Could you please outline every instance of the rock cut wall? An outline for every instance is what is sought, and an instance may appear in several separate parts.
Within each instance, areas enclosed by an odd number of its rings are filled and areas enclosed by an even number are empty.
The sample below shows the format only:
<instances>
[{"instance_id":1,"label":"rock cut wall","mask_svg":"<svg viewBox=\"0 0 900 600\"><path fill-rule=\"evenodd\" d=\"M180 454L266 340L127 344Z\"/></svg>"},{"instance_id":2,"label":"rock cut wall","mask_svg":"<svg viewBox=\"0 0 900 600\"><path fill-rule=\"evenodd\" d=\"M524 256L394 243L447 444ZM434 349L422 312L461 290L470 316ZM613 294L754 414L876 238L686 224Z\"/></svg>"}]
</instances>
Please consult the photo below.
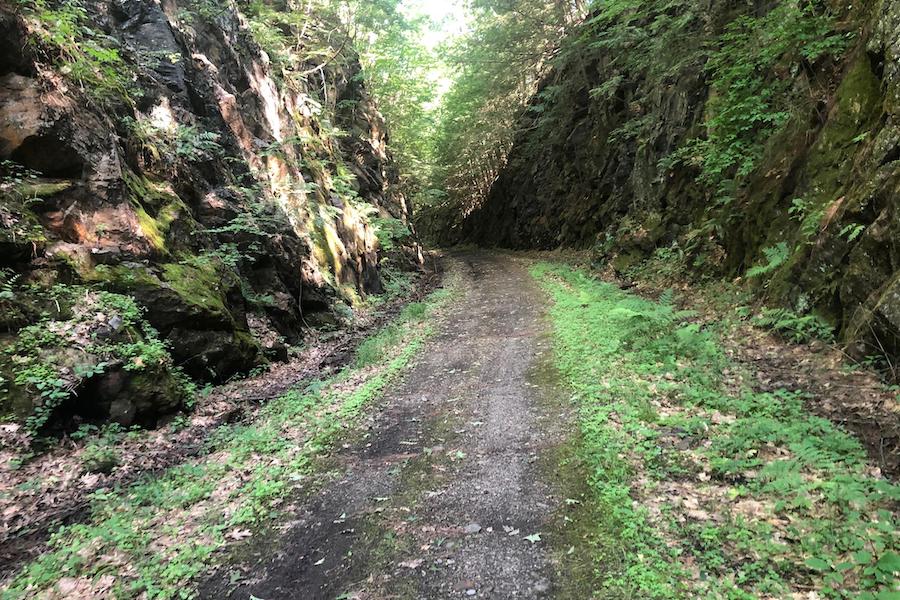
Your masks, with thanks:
<instances>
[{"instance_id":1,"label":"rock cut wall","mask_svg":"<svg viewBox=\"0 0 900 600\"><path fill-rule=\"evenodd\" d=\"M306 327L334 323L344 302L381 291L380 251L374 221L391 219L406 227L412 207L396 189L385 124L364 84L360 64L349 47L327 60L311 50L307 65L278 66L259 43L251 24L234 2L124 0L0 3L0 226L0 264L8 294L0 300L1 370L7 399L34 390L16 368L22 329L47 320L46 292L60 286L105 290L135 298L146 320L171 351L172 362L197 380L222 381L270 358L285 358L287 345L299 343ZM415 269L418 248L411 236L405 239L407 265ZM79 357L54 365L63 372L72 372L72 363L91 359L86 346ZM56 306L50 318L67 322L67 307ZM72 389L77 392L88 380L72 376Z\"/></svg>"},{"instance_id":2,"label":"rock cut wall","mask_svg":"<svg viewBox=\"0 0 900 600\"><path fill-rule=\"evenodd\" d=\"M663 249L690 271L732 277L759 266L766 274L753 280L760 294L801 314L812 311L834 324L857 354L900 355L900 123L898 119L900 77L900 3L887 0L834 9L830 37L811 38L814 43L834 40L841 49L830 53L777 38L777 21L765 30L765 16L789 3L741 3L707 0L700 2L610 2L624 10L609 18L593 14L575 39L565 42L555 67L518 127L522 131L487 201L458 224L455 238L514 248L592 247L598 256L623 272ZM749 47L734 60L760 61L747 75L767 83L748 99L770 104L768 113L749 103L734 110L748 114L762 112L748 128L764 132L743 146L734 145L734 164L752 164L742 159L753 154L752 170L734 175L717 188L702 171L710 155L704 142L716 136L715 119L735 88L716 89L710 50L728 45L724 34L749 31ZM763 66L767 54L782 41L786 50ZM827 10L827 2L812 3L818 14Z\"/></svg>"}]
</instances>

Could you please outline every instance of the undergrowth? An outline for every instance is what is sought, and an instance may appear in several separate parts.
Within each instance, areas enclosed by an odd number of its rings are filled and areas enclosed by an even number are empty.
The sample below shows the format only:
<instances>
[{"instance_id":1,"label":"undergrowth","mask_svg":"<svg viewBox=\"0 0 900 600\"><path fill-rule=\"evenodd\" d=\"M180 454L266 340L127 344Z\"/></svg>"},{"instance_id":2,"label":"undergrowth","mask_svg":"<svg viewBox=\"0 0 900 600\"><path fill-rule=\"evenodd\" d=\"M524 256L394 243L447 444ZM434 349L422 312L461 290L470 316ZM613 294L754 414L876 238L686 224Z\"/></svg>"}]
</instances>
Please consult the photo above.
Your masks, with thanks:
<instances>
[{"instance_id":1,"label":"undergrowth","mask_svg":"<svg viewBox=\"0 0 900 600\"><path fill-rule=\"evenodd\" d=\"M215 552L231 540L242 539L277 514L281 501L321 467L320 460L349 429L359 422L367 405L383 393L389 383L396 379L419 350L431 329L426 320L450 294L443 291L432 294L424 303L409 306L396 321L363 345L357 363L329 379L316 381L288 393L264 406L254 423L223 426L210 439L201 457L124 488L99 491L92 496L90 521L60 528L51 538L49 551L25 567L2 593L3 600L29 598L65 586L81 585L95 596L108 591L120 598L193 598L190 580L208 568ZM99 447L87 460L102 462L113 459ZM378 347L377 355L367 354L366 347Z\"/></svg>"},{"instance_id":2,"label":"undergrowth","mask_svg":"<svg viewBox=\"0 0 900 600\"><path fill-rule=\"evenodd\" d=\"M722 374L738 368L723 354L715 336L672 307L670 293L657 302L644 300L568 267L540 264L531 269L554 300L550 313L554 328L557 364L579 407L583 459L591 470L590 484L602 519L594 525L593 540L597 577L594 597L743 599L813 593L825 598L895 599L900 562L896 517L900 490L870 469L859 441L834 424L805 410L806 396L797 392L755 393L745 386L727 387ZM681 446L668 443L673 435L685 443Z\"/></svg>"},{"instance_id":3,"label":"undergrowth","mask_svg":"<svg viewBox=\"0 0 900 600\"><path fill-rule=\"evenodd\" d=\"M73 397L88 380L118 369L133 373L146 373L158 377L172 377L177 391L186 402L194 391L188 379L173 363L167 346L144 318L144 312L131 297L104 291L95 291L85 287L58 284L50 288L20 287L16 293L45 309L37 322L21 328L14 341L3 350L11 366L14 384L20 387L32 400L33 410L26 420L26 427L33 436L38 436L62 403Z\"/></svg>"},{"instance_id":4,"label":"undergrowth","mask_svg":"<svg viewBox=\"0 0 900 600\"><path fill-rule=\"evenodd\" d=\"M84 6L79 0L61 0L56 2L43 0L16 0L37 34L35 39L51 63L58 67L61 73L85 92L88 98L105 105L114 102L128 100L134 91L134 83L129 75L124 59L112 40L104 31L97 29Z\"/></svg>"}]
</instances>

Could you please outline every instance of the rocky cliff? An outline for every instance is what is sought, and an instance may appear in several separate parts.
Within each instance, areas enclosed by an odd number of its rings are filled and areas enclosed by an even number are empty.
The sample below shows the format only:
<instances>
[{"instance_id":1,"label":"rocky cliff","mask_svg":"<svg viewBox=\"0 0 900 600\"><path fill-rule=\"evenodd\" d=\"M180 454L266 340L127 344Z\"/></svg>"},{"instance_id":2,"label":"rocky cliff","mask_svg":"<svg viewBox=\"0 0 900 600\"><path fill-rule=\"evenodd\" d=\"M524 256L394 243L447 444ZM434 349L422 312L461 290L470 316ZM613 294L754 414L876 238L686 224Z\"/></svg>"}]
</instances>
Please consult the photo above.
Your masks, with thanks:
<instances>
[{"instance_id":1,"label":"rocky cliff","mask_svg":"<svg viewBox=\"0 0 900 600\"><path fill-rule=\"evenodd\" d=\"M849 7L832 3L742 3L708 0L701 2L610 2L590 16L574 38L563 43L552 74L546 79L519 126L521 133L487 201L457 224L456 237L512 248L553 248L561 245L595 249L597 256L623 272L656 253L694 273L747 277L758 292L800 314L811 312L828 320L859 355L900 355L900 79L900 3L885 0Z\"/></svg>"},{"instance_id":2,"label":"rocky cliff","mask_svg":"<svg viewBox=\"0 0 900 600\"><path fill-rule=\"evenodd\" d=\"M30 415L32 429L41 429L59 410L125 422L152 422L160 412L175 408L187 398L185 374L198 381L221 381L271 359L286 358L286 347L300 341L304 328L336 322L351 301L382 290L380 241L391 235L390 248L410 247L403 261L415 263L417 251L407 224L411 206L395 189L385 127L348 43L334 53L315 48L300 28L321 28L308 13L304 23L262 19L274 10L260 5L163 0L24 0L0 5L0 269L0 384L5 414ZM276 55L289 39L304 57L301 62Z\"/></svg>"}]
</instances>

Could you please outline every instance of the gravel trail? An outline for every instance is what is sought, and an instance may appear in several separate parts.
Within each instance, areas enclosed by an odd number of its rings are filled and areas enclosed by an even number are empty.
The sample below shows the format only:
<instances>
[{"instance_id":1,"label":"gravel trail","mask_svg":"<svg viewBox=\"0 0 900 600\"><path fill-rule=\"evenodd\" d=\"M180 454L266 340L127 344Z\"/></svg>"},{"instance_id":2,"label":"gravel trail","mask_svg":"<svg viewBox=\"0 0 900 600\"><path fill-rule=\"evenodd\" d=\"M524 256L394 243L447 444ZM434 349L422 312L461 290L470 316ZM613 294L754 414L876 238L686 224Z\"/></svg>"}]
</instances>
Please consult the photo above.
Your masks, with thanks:
<instances>
[{"instance_id":1,"label":"gravel trail","mask_svg":"<svg viewBox=\"0 0 900 600\"><path fill-rule=\"evenodd\" d=\"M544 314L546 300L528 273L526 259L479 252L448 257L448 267L457 277L456 295L435 324L437 330L402 382L384 398L367 434L339 455L339 476L292 509L293 519L262 544L254 541L239 560L215 573L204 585L200 597L272 600L411 598L561 598L565 575L560 565L560 518L566 496L560 474L554 468L555 449L565 442L573 419L554 386L552 370L548 369L549 341Z\"/></svg>"}]
</instances>

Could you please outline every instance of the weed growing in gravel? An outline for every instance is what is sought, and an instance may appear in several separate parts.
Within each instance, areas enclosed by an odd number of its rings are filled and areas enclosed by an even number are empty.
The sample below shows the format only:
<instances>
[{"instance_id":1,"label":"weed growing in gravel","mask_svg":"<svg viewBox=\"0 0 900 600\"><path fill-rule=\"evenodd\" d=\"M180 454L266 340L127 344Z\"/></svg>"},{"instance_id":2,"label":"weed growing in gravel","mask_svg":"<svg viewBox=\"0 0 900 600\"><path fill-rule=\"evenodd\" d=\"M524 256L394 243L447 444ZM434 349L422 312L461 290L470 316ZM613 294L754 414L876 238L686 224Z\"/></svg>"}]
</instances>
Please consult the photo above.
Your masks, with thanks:
<instances>
[{"instance_id":1,"label":"weed growing in gravel","mask_svg":"<svg viewBox=\"0 0 900 600\"><path fill-rule=\"evenodd\" d=\"M365 407L402 373L431 330L425 319L448 295L442 292L434 294L421 305L405 310L399 319L376 337L379 354L363 366L351 366L328 380L318 381L288 393L263 407L255 423L223 426L208 442L201 457L125 488L97 492L93 495L90 522L60 528L52 537L49 551L25 567L3 592L3 599L31 598L54 589L59 593L82 593L84 597L98 597L110 592L118 598L192 598L190 580L208 568L214 552L230 541L252 536L251 530L276 514L281 501L316 470L318 458L328 453L342 435L360 421Z\"/></svg>"},{"instance_id":2,"label":"weed growing in gravel","mask_svg":"<svg viewBox=\"0 0 900 600\"><path fill-rule=\"evenodd\" d=\"M679 597L729 598L784 597L813 590L822 598L894 599L900 563L896 510L900 490L867 465L861 444L833 423L806 412L804 394L784 391L766 395L725 385L723 374L735 369L721 351L713 334L689 322L668 304L647 301L567 267L538 264L531 271L551 295L557 364L580 409L583 460L593 470L590 483L602 520L595 525L593 540L598 576L596 591L600 597L674 598Z\"/></svg>"}]
</instances>

